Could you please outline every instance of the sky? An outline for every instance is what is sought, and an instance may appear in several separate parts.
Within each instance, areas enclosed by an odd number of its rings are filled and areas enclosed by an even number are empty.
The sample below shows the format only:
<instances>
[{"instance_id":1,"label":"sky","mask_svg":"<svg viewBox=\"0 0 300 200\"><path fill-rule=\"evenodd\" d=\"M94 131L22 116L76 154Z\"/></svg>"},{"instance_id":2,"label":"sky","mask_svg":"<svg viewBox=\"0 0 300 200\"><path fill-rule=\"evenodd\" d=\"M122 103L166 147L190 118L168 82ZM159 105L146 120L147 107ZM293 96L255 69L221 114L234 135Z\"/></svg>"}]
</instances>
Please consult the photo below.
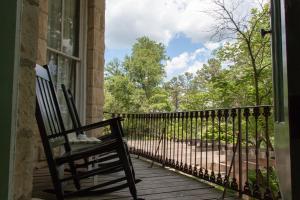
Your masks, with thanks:
<instances>
[{"instance_id":1,"label":"sky","mask_svg":"<svg viewBox=\"0 0 300 200\"><path fill-rule=\"evenodd\" d=\"M151 39L163 43L166 47L166 52L170 59L166 63L166 80L185 72L196 72L210 58L213 51L222 45L224 41L216 41L212 40L213 27L216 20L209 14L205 11L214 10L214 5L211 0L106 0L106 16L105 39L106 50L105 51L105 58L106 64L114 58L124 59L125 55L130 55L132 45L136 42L136 39L143 36L147 36ZM244 0L240 8L239 12L248 12L251 7L255 6L252 0ZM229 2L237 0L225 0Z\"/></svg>"}]
</instances>

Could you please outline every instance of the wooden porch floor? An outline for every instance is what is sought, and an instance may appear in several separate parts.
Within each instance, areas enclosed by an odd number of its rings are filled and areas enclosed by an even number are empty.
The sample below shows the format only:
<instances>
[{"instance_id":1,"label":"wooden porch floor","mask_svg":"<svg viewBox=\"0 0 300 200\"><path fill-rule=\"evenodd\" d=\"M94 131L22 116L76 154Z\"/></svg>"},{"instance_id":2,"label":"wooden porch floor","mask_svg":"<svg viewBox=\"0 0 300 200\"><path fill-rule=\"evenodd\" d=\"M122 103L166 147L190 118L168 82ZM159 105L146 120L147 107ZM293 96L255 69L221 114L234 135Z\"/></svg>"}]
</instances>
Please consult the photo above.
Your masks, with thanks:
<instances>
[{"instance_id":1,"label":"wooden porch floor","mask_svg":"<svg viewBox=\"0 0 300 200\"><path fill-rule=\"evenodd\" d=\"M143 181L137 184L137 189L139 197L149 200L161 199L168 200L209 200L221 198L222 192L214 187L167 169L165 169L155 164L151 169L150 167L151 163L137 158L133 155L132 159L137 177ZM48 200L54 200L56 199L54 195L42 191L51 188L52 188L50 177L47 169L40 169L35 172L34 181L33 198ZM122 200L128 200L132 199L127 188L116 192L99 196L70 198L72 200L109 200L115 199ZM234 197L227 195L227 200L234 199Z\"/></svg>"}]
</instances>

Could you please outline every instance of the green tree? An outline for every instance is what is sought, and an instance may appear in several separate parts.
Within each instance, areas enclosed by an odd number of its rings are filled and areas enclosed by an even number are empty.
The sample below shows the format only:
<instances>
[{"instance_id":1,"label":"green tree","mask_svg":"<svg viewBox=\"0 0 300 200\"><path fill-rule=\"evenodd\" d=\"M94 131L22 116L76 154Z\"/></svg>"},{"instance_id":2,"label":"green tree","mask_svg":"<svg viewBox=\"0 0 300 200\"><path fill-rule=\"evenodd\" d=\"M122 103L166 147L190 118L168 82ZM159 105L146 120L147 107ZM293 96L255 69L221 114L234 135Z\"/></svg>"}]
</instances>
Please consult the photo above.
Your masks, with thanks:
<instances>
[{"instance_id":1,"label":"green tree","mask_svg":"<svg viewBox=\"0 0 300 200\"><path fill-rule=\"evenodd\" d=\"M137 41L132 48L132 52L130 56L126 56L123 62L117 59L114 59L105 66L105 93L106 97L105 106L105 111L122 112L138 112L161 111L170 111L171 105L168 98L168 94L166 92L161 86L165 72L163 62L164 64L167 58L164 45L151 40L147 37L142 37L137 39Z\"/></svg>"},{"instance_id":2,"label":"green tree","mask_svg":"<svg viewBox=\"0 0 300 200\"><path fill-rule=\"evenodd\" d=\"M165 47L162 43L158 43L152 40L147 37L142 37L137 39L137 41L132 48L132 52L130 56L126 56L123 64L125 68L128 73L129 78L136 84L136 86L144 90L147 98L149 99L153 94L154 89L159 86L163 79L165 74L164 64L167 59Z\"/></svg>"},{"instance_id":3,"label":"green tree","mask_svg":"<svg viewBox=\"0 0 300 200\"><path fill-rule=\"evenodd\" d=\"M161 88L157 88L156 90L155 88L154 94L149 100L149 108L150 112L169 112L172 110L172 106L171 101L170 101L168 92L165 89Z\"/></svg>"},{"instance_id":4,"label":"green tree","mask_svg":"<svg viewBox=\"0 0 300 200\"><path fill-rule=\"evenodd\" d=\"M106 93L105 100L105 109L106 111L115 112L126 112L130 110L131 110L132 105L133 101L132 96L136 93L135 88L133 84L128 78L128 77L120 75L115 75L106 80L105 85L105 95Z\"/></svg>"},{"instance_id":5,"label":"green tree","mask_svg":"<svg viewBox=\"0 0 300 200\"><path fill-rule=\"evenodd\" d=\"M172 79L164 84L164 87L169 94L170 95L171 103L173 104L174 110L176 113L179 109L179 106L180 96L182 92L182 91L178 77L173 77Z\"/></svg>"},{"instance_id":6,"label":"green tree","mask_svg":"<svg viewBox=\"0 0 300 200\"><path fill-rule=\"evenodd\" d=\"M224 47L219 50L218 55L222 61L228 61L234 63L235 67L239 67L247 77L250 73L252 77L251 85L254 87L254 94L255 98L253 104L255 105L259 105L270 100L271 90L271 81L264 81L267 80L271 80L271 74L270 37L261 37L260 32L261 28L269 29L270 25L269 4L262 5L260 8L255 8L251 10L250 17L244 16L237 16L236 12L235 12L241 1L237 1L235 5L229 6L222 0L214 0L215 5L220 9L214 11L215 18L219 20L218 26L216 29L215 36L217 36L221 39L230 35L235 35L235 40L231 43L227 43Z\"/></svg>"},{"instance_id":7,"label":"green tree","mask_svg":"<svg viewBox=\"0 0 300 200\"><path fill-rule=\"evenodd\" d=\"M114 76L118 76L125 75L126 73L126 71L122 63L118 58L114 58L114 59L107 64L106 63L105 70L105 78L107 79Z\"/></svg>"}]
</instances>

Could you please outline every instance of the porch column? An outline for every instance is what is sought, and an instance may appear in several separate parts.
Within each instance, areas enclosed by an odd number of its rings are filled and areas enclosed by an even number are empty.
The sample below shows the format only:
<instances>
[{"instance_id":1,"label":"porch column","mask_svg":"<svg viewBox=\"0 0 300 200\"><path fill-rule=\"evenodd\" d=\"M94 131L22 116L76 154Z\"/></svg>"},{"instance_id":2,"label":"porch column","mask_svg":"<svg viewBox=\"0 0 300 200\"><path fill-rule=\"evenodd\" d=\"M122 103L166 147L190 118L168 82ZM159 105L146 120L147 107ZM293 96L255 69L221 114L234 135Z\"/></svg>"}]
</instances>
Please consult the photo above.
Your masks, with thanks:
<instances>
[{"instance_id":1,"label":"porch column","mask_svg":"<svg viewBox=\"0 0 300 200\"><path fill-rule=\"evenodd\" d=\"M88 17L87 50L87 93L86 100L87 104L86 109L86 117L87 123L91 123L96 122L102 119L103 115L104 93L104 39L105 17L105 0L88 0ZM100 133L95 132L91 134L95 136Z\"/></svg>"},{"instance_id":2,"label":"porch column","mask_svg":"<svg viewBox=\"0 0 300 200\"><path fill-rule=\"evenodd\" d=\"M0 6L0 21L2 28L0 40L1 45L0 54L1 59L0 88L1 93L0 104L0 129L1 133L0 146L0 156L1 160L0 175L0 199L12 199L13 193L12 181L13 173L15 143L16 121L16 104L17 94L16 89L19 66L19 44L20 12L21 5L19 1L15 0L7 1Z\"/></svg>"},{"instance_id":3,"label":"porch column","mask_svg":"<svg viewBox=\"0 0 300 200\"><path fill-rule=\"evenodd\" d=\"M20 46L20 61L17 91L18 91L17 104L17 115L15 161L13 183L14 190L13 197L14 200L24 200L31 199L33 175L35 148L36 134L35 105L35 72L34 68L37 60L37 48L39 33L38 35L39 25L39 0L22 0L21 30L20 31L21 35Z\"/></svg>"}]
</instances>

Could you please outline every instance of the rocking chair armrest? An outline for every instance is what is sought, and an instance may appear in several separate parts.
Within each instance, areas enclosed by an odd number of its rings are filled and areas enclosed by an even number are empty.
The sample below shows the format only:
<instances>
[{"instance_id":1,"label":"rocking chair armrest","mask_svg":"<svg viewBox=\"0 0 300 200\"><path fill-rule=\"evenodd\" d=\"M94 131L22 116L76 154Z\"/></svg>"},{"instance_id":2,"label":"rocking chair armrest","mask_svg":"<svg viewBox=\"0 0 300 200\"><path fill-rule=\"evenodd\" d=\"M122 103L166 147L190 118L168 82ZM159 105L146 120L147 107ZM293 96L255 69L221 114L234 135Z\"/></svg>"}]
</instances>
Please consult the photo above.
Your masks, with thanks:
<instances>
[{"instance_id":1,"label":"rocking chair armrest","mask_svg":"<svg viewBox=\"0 0 300 200\"><path fill-rule=\"evenodd\" d=\"M114 122L116 121L120 121L122 119L119 117L115 117L117 118L113 118L106 120L102 121L91 124L90 124L76 128L65 131L64 134L68 134L76 132L80 132L87 131L103 127L110 125Z\"/></svg>"}]
</instances>

